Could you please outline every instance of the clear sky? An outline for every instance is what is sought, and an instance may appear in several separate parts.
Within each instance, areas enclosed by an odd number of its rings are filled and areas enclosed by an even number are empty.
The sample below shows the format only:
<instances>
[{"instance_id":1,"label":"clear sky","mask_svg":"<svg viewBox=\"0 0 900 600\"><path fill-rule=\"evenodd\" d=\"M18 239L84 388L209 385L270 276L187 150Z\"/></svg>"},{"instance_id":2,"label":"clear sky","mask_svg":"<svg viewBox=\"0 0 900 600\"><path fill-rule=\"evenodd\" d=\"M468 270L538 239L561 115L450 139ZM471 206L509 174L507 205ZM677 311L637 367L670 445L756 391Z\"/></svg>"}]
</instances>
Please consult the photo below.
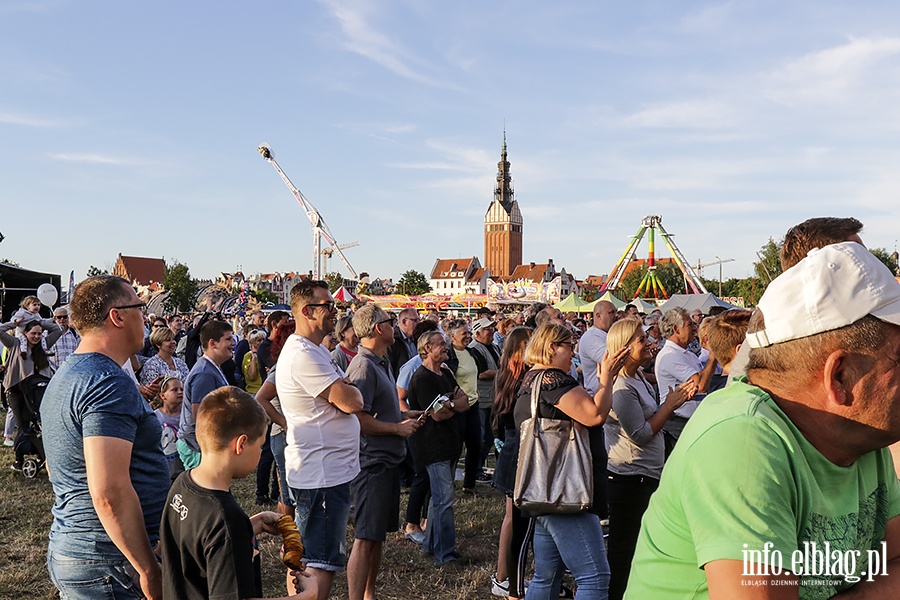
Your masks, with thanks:
<instances>
[{"instance_id":1,"label":"clear sky","mask_svg":"<svg viewBox=\"0 0 900 600\"><path fill-rule=\"evenodd\" d=\"M865 243L894 251L900 222L900 4L893 2L770 1L672 2L420 0L173 1L3 0L0 6L0 223L0 255L39 270L83 277L89 265L112 266L118 253L181 259L196 277L214 277L218 271L305 271L312 267L312 240L308 220L275 172L255 151L263 140L298 188L316 205L340 242L360 242L345 253L357 271L393 278L410 268L429 273L435 259L483 255L482 220L491 198L505 123L515 192L524 216L524 261L553 262L579 277L609 272L645 215L658 214L690 262L735 258L723 268L725 277L749 275L758 247L810 216L856 216L865 223Z\"/></svg>"}]
</instances>

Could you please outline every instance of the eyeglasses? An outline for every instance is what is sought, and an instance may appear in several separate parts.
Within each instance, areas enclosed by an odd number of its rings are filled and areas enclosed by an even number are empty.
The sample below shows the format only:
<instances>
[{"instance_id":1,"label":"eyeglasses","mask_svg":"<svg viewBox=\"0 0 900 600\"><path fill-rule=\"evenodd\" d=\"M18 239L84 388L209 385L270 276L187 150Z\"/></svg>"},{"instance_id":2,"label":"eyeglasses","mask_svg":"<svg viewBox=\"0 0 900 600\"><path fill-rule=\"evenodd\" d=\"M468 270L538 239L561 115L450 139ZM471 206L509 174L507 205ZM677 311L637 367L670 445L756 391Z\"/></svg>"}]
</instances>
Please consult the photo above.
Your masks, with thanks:
<instances>
[{"instance_id":1,"label":"eyeglasses","mask_svg":"<svg viewBox=\"0 0 900 600\"><path fill-rule=\"evenodd\" d=\"M388 323L393 327L396 323L396 318L394 317L389 317L389 318L376 322L375 325L379 325L381 324Z\"/></svg>"},{"instance_id":2,"label":"eyeglasses","mask_svg":"<svg viewBox=\"0 0 900 600\"><path fill-rule=\"evenodd\" d=\"M154 323L153 328L166 328L169 327L165 324L155 324Z\"/></svg>"},{"instance_id":3,"label":"eyeglasses","mask_svg":"<svg viewBox=\"0 0 900 600\"><path fill-rule=\"evenodd\" d=\"M333 300L329 302L320 303L312 304L307 304L306 307L323 307L330 311L334 311L336 308L336 304Z\"/></svg>"},{"instance_id":4,"label":"eyeglasses","mask_svg":"<svg viewBox=\"0 0 900 600\"><path fill-rule=\"evenodd\" d=\"M144 308L147 306L145 302L141 302L135 304L120 306L111 307L110 311L114 309L121 310L135 308Z\"/></svg>"}]
</instances>

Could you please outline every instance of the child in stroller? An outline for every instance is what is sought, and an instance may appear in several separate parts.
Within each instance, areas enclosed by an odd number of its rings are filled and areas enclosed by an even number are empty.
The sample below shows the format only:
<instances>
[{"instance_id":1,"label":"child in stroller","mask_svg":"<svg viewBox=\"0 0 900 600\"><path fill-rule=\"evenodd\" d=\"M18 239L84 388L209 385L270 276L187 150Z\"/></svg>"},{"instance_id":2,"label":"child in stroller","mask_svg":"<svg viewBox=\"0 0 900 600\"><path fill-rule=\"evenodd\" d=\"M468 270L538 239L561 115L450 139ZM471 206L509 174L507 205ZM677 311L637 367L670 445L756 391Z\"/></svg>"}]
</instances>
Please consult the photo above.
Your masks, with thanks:
<instances>
[{"instance_id":1,"label":"child in stroller","mask_svg":"<svg viewBox=\"0 0 900 600\"><path fill-rule=\"evenodd\" d=\"M17 464L21 465L21 471L26 478L34 478L45 465L45 457L42 439L40 416L40 404L50 378L40 374L35 374L28 377L17 385L25 400L21 416L24 420L18 423L19 433L15 439L14 448Z\"/></svg>"},{"instance_id":2,"label":"child in stroller","mask_svg":"<svg viewBox=\"0 0 900 600\"><path fill-rule=\"evenodd\" d=\"M47 355L63 331L51 321L43 321L33 320L23 325L21 334L13 335L6 332L16 328L17 323L13 321L0 325L0 341L7 349L6 369L4 374L3 381L8 401L13 411L20 432L14 445L16 449L16 462L12 468L18 471L22 468L26 451L32 450L31 446L17 442L23 438L33 446L35 437L39 431L39 424L35 430L40 400L47 382L54 372ZM44 379L31 379L38 376Z\"/></svg>"}]
</instances>

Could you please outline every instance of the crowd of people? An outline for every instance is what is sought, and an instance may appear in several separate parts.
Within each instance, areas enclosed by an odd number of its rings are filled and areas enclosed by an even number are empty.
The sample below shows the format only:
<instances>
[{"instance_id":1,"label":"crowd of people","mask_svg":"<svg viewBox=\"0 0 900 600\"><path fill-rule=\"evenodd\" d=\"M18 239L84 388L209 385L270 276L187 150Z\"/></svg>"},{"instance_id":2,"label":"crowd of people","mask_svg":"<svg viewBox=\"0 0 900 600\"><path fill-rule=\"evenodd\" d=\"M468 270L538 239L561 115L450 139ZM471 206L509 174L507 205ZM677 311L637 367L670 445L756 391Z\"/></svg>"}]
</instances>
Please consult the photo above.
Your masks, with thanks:
<instances>
[{"instance_id":1,"label":"crowd of people","mask_svg":"<svg viewBox=\"0 0 900 600\"><path fill-rule=\"evenodd\" d=\"M715 307L707 314L678 308L646 314L602 300L589 315L567 314L541 303L507 315L485 308L469 319L365 305L341 316L325 282L305 279L291 293L290 311L258 312L230 322L210 312L195 317L185 329L183 316L147 315L133 288L123 279L98 275L79 284L69 304L42 320L38 298L29 297L0 332L5 351L3 382L10 408L6 433L16 452L16 467L31 448L30 426L40 420L49 476L56 496L47 562L52 581L65 598L155 598L262 597L256 534L276 532L280 515L293 516L305 546L305 568L288 570L289 597L328 599L336 574L345 571L351 600L374 600L386 536L397 530L440 566L460 560L454 512L455 493L475 494L478 482L491 484L505 495L504 518L497 528L499 556L489 590L494 596L546 600L572 595L563 574L571 572L575 599L892 597L900 585L891 570L900 558L900 488L888 447L900 439L900 284L862 244L859 220L826 218L808 220L788 231L781 254L785 272L770 284L756 311ZM523 471L522 453L531 451L518 434L531 418L561 423L587 440L591 462L579 477L562 468ZM578 510L533 510L522 503L522 479L545 478L547 489L582 486L590 501ZM818 572L789 561L811 545L858 558L851 568ZM229 493L230 483L256 470L256 504L276 506L248 518ZM47 385L38 417L27 386L38 377ZM404 486L410 491L402 522L399 502ZM351 517L354 544L344 547Z\"/></svg>"}]
</instances>

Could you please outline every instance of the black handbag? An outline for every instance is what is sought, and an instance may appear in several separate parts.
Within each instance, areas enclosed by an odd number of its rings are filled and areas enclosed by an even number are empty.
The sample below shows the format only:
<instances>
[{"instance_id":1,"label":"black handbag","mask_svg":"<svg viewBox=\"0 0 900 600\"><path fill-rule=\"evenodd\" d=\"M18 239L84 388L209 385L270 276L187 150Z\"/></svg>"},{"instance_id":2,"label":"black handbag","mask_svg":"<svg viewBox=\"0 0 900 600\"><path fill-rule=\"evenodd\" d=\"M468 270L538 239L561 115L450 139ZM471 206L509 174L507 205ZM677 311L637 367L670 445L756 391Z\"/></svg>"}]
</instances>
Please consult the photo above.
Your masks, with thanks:
<instances>
[{"instance_id":1,"label":"black handbag","mask_svg":"<svg viewBox=\"0 0 900 600\"><path fill-rule=\"evenodd\" d=\"M531 405L531 417L520 424L520 443L513 501L518 508L534 514L573 514L586 511L591 507L593 492L593 473L588 431L586 427L573 420L552 419L539 417L538 404L544 372L542 371L532 384Z\"/></svg>"}]
</instances>

